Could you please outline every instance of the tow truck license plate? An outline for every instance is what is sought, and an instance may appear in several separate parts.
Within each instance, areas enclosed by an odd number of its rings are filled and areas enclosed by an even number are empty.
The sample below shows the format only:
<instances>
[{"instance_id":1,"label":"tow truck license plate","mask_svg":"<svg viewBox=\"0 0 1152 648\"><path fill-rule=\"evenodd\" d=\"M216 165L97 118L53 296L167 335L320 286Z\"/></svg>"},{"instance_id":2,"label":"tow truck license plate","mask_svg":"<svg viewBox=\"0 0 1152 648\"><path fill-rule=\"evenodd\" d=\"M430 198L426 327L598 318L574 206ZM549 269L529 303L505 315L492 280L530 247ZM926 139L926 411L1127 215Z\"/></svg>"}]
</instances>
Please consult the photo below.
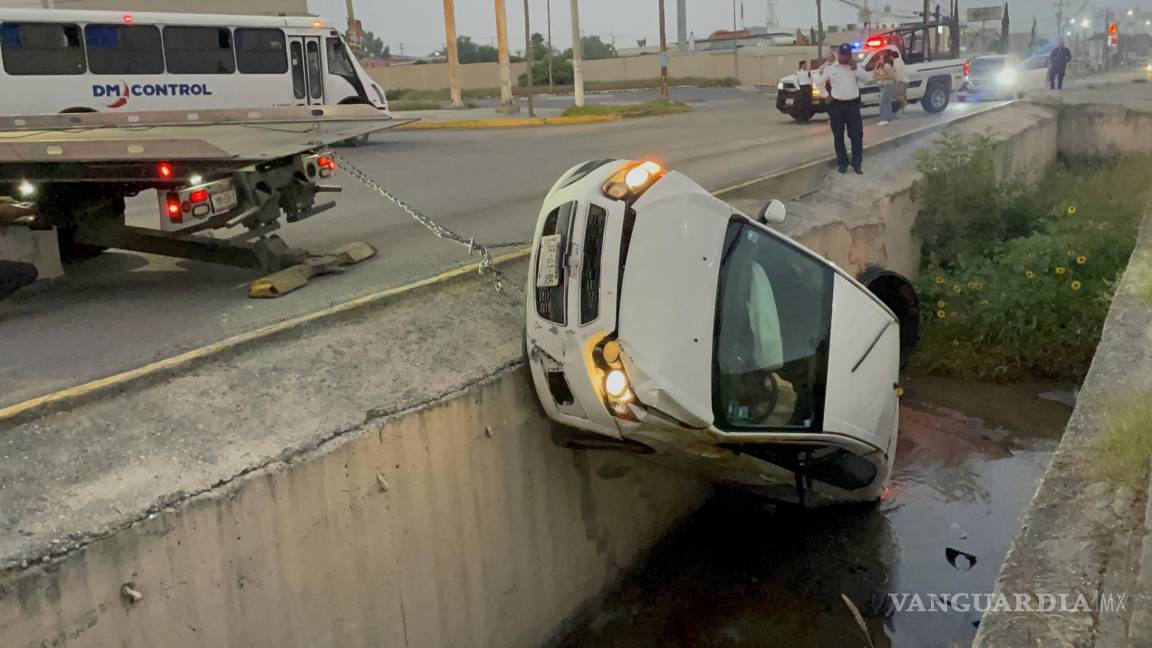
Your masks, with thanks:
<instances>
[{"instance_id":1,"label":"tow truck license plate","mask_svg":"<svg viewBox=\"0 0 1152 648\"><path fill-rule=\"evenodd\" d=\"M562 235L556 234L542 237L538 263L538 269L536 283L537 287L543 288L554 287L560 284L560 249L562 241Z\"/></svg>"},{"instance_id":2,"label":"tow truck license plate","mask_svg":"<svg viewBox=\"0 0 1152 648\"><path fill-rule=\"evenodd\" d=\"M231 210L238 206L238 199L236 190L230 187L211 194L211 199L214 213L222 213Z\"/></svg>"}]
</instances>

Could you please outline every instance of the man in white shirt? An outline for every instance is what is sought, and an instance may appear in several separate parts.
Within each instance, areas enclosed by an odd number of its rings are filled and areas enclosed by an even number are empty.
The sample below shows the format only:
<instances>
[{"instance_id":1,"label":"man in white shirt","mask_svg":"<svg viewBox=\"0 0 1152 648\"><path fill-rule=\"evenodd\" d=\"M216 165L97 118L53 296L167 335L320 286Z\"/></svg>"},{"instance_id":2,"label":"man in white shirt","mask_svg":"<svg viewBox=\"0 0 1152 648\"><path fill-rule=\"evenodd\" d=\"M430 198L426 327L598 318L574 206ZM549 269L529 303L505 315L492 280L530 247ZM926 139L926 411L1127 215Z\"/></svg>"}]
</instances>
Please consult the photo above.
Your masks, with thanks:
<instances>
[{"instance_id":1,"label":"man in white shirt","mask_svg":"<svg viewBox=\"0 0 1152 648\"><path fill-rule=\"evenodd\" d=\"M898 49L893 48L892 55L892 62L895 80L894 99L900 105L898 115L902 117L908 105L907 94L908 84L910 80L906 65Z\"/></svg>"},{"instance_id":2,"label":"man in white shirt","mask_svg":"<svg viewBox=\"0 0 1152 648\"><path fill-rule=\"evenodd\" d=\"M815 81L826 86L831 97L828 112L830 117L837 160L838 171L844 174L850 163L856 174L862 174L863 146L863 127L860 102L860 86L871 82L872 78L870 74L858 66L853 59L851 46L843 43L838 50L838 61L834 63L826 63L814 75ZM853 146L850 159L844 143L845 130Z\"/></svg>"}]
</instances>

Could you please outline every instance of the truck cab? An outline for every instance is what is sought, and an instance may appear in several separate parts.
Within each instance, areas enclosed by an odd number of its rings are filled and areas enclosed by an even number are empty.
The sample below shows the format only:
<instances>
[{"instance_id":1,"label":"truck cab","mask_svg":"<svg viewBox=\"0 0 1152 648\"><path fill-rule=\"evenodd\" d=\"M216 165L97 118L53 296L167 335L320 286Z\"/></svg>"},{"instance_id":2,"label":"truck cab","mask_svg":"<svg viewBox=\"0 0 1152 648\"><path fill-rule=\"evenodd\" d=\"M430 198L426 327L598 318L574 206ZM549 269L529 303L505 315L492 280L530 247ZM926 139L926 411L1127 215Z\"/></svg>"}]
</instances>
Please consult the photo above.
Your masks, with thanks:
<instances>
[{"instance_id":1,"label":"truck cab","mask_svg":"<svg viewBox=\"0 0 1152 648\"><path fill-rule=\"evenodd\" d=\"M870 72L896 52L904 60L909 78L906 94L909 103L919 103L926 112L937 113L946 109L954 92L963 85L965 60L951 49L942 49L940 45L950 42L951 22L912 26L875 34L861 42L853 43L857 64ZM807 121L814 114L827 112L828 96L824 88L813 88L813 97L809 114L802 114L798 98L799 88L794 74L785 77L777 84L777 109L797 121ZM877 84L872 83L861 88L862 107L878 107L880 90ZM823 62L814 60L809 66L814 70Z\"/></svg>"}]
</instances>

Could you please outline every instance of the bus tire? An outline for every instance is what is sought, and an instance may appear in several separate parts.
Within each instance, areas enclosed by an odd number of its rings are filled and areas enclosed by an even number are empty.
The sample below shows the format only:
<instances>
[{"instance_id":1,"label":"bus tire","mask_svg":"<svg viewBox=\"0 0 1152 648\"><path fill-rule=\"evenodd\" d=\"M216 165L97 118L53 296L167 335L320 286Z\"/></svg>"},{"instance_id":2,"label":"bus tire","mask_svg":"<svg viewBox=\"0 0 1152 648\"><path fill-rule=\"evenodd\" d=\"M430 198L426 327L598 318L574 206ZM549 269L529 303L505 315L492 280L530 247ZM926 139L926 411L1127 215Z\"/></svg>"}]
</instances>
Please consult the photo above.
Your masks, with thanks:
<instances>
[{"instance_id":1,"label":"bus tire","mask_svg":"<svg viewBox=\"0 0 1152 648\"><path fill-rule=\"evenodd\" d=\"M950 93L948 85L944 82L940 81L930 81L921 100L921 104L925 112L933 114L939 113L946 109L950 101Z\"/></svg>"},{"instance_id":2,"label":"bus tire","mask_svg":"<svg viewBox=\"0 0 1152 648\"><path fill-rule=\"evenodd\" d=\"M908 279L899 274L879 266L872 265L867 267L856 279L868 289L893 312L899 322L900 328L900 367L906 365L919 338L920 328L920 306L918 297L912 284Z\"/></svg>"}]
</instances>

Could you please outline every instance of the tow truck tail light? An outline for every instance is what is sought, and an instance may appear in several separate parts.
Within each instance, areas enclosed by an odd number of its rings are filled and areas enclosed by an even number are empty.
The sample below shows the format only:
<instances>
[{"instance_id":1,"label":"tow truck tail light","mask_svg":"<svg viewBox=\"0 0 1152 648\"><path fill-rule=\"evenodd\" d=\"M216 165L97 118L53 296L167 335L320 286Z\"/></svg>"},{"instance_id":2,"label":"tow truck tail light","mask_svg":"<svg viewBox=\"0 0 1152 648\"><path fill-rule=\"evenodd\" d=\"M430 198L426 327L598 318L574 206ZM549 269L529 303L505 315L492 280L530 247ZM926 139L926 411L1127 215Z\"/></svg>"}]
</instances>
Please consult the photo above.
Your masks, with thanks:
<instances>
[{"instance_id":1,"label":"tow truck tail light","mask_svg":"<svg viewBox=\"0 0 1152 648\"><path fill-rule=\"evenodd\" d=\"M173 177L173 171L172 167L169 163L165 162L158 163L157 172L160 178L169 179Z\"/></svg>"},{"instance_id":2,"label":"tow truck tail light","mask_svg":"<svg viewBox=\"0 0 1152 648\"><path fill-rule=\"evenodd\" d=\"M331 176L337 166L334 160L326 156L322 156L317 159L317 166L319 169L319 174L321 178L326 178Z\"/></svg>"},{"instance_id":3,"label":"tow truck tail light","mask_svg":"<svg viewBox=\"0 0 1152 648\"><path fill-rule=\"evenodd\" d=\"M191 193L189 197L190 201L195 204L207 202L208 198L208 192L205 190L196 190Z\"/></svg>"},{"instance_id":4,"label":"tow truck tail light","mask_svg":"<svg viewBox=\"0 0 1152 648\"><path fill-rule=\"evenodd\" d=\"M963 73L965 77L969 77L971 70L971 65L970 61L964 63L963 68Z\"/></svg>"},{"instance_id":5,"label":"tow truck tail light","mask_svg":"<svg viewBox=\"0 0 1152 648\"><path fill-rule=\"evenodd\" d=\"M177 193L168 193L166 197L166 209L169 220L174 223L183 223L183 212L180 197Z\"/></svg>"}]
</instances>

